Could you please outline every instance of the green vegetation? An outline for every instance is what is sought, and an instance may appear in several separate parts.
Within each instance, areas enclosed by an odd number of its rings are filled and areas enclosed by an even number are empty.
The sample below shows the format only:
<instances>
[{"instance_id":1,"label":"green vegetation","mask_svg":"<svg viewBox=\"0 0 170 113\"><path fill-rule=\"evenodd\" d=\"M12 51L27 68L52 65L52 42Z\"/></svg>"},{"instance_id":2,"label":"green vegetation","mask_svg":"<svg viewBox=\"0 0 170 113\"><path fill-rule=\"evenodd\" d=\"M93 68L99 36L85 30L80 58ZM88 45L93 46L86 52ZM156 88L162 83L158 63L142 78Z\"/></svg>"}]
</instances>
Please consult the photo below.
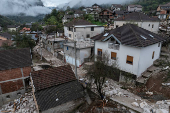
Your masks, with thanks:
<instances>
[{"instance_id":1,"label":"green vegetation","mask_svg":"<svg viewBox=\"0 0 170 113\"><path fill-rule=\"evenodd\" d=\"M90 22L94 24L103 26L107 24L108 23L104 23L99 21L95 21L93 16L89 14L87 14L82 17L84 18Z\"/></svg>"},{"instance_id":2,"label":"green vegetation","mask_svg":"<svg viewBox=\"0 0 170 113\"><path fill-rule=\"evenodd\" d=\"M53 9L51 13L52 14L47 14L44 19L43 19L46 25L54 25L57 27L50 27L52 26L48 27L48 28L46 32L47 33L54 31L54 32L58 29L63 29L62 19L65 13L62 11L58 11L55 9Z\"/></svg>"},{"instance_id":3,"label":"green vegetation","mask_svg":"<svg viewBox=\"0 0 170 113\"><path fill-rule=\"evenodd\" d=\"M35 16L27 16L23 15L20 15L16 16L9 16L7 17L14 21L21 24L25 23L36 22L41 22L43 19L45 15L40 15L33 17Z\"/></svg>"},{"instance_id":4,"label":"green vegetation","mask_svg":"<svg viewBox=\"0 0 170 113\"><path fill-rule=\"evenodd\" d=\"M15 47L18 48L27 48L28 47L32 49L35 45L35 44L34 40L31 39L31 35L25 35L27 34L19 35L21 34L16 34L14 38L15 43L14 44Z\"/></svg>"},{"instance_id":5,"label":"green vegetation","mask_svg":"<svg viewBox=\"0 0 170 113\"><path fill-rule=\"evenodd\" d=\"M12 25L16 23L15 22L4 16L0 15L0 26L5 27L8 25Z\"/></svg>"},{"instance_id":6,"label":"green vegetation","mask_svg":"<svg viewBox=\"0 0 170 113\"><path fill-rule=\"evenodd\" d=\"M39 30L39 31L43 30L43 27L37 22L35 23L33 23L32 26L31 31L35 31Z\"/></svg>"}]
</instances>

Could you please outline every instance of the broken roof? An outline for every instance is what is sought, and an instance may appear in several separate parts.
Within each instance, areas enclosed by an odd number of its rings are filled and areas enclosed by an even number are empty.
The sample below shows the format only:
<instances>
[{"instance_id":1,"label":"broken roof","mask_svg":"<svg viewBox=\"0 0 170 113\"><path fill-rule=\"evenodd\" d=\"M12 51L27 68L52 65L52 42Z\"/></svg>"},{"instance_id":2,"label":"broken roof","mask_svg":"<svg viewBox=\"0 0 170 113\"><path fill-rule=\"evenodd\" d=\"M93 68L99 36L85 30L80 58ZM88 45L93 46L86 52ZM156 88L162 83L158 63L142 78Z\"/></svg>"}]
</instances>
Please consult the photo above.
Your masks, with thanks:
<instances>
[{"instance_id":1,"label":"broken roof","mask_svg":"<svg viewBox=\"0 0 170 113\"><path fill-rule=\"evenodd\" d=\"M64 66L57 67L53 68L50 68L46 70L35 71L31 73L33 81L34 86L36 91L51 87L55 86L69 82L76 80L75 74L74 73L71 67L72 66L66 65Z\"/></svg>"},{"instance_id":2,"label":"broken roof","mask_svg":"<svg viewBox=\"0 0 170 113\"><path fill-rule=\"evenodd\" d=\"M111 38L116 38L121 44L126 45L137 47L144 47L158 43L162 41L166 40L166 37L163 37L158 35L154 33L137 26L138 25L130 24L126 24L126 25L119 27L110 31L109 31L107 36L104 36L104 33L98 35L91 38L92 39L96 41L97 40L101 41L105 41L110 38L113 37Z\"/></svg>"},{"instance_id":3,"label":"broken roof","mask_svg":"<svg viewBox=\"0 0 170 113\"><path fill-rule=\"evenodd\" d=\"M0 70L7 70L17 68L19 68L31 66L32 62L30 50L29 48L25 48L21 49L17 49L1 50L0 53Z\"/></svg>"},{"instance_id":4,"label":"broken roof","mask_svg":"<svg viewBox=\"0 0 170 113\"><path fill-rule=\"evenodd\" d=\"M53 108L57 106L65 103L71 101L81 98L84 96L83 89L83 88L80 83L76 80L69 82L67 82L67 83L56 86L51 87L43 90L37 91L35 94L36 100L38 104L40 110L43 111L47 110L51 108Z\"/></svg>"},{"instance_id":5,"label":"broken roof","mask_svg":"<svg viewBox=\"0 0 170 113\"><path fill-rule=\"evenodd\" d=\"M132 12L134 13L130 13L124 16L120 17L117 19L114 20L117 21L139 21L137 22L142 21L154 21L158 22L161 21L157 18L154 18L147 15L143 13L137 12Z\"/></svg>"},{"instance_id":6,"label":"broken roof","mask_svg":"<svg viewBox=\"0 0 170 113\"><path fill-rule=\"evenodd\" d=\"M40 110L43 111L44 111L57 106L76 99L81 98L84 96L83 92L83 88L79 82L77 81L74 73L71 67L72 66L66 65L64 66L57 67L53 68L50 68L45 70L35 71L31 73L32 78L34 87L35 89L35 96Z\"/></svg>"},{"instance_id":7,"label":"broken roof","mask_svg":"<svg viewBox=\"0 0 170 113\"><path fill-rule=\"evenodd\" d=\"M78 25L95 25L86 20L82 19L75 19L65 24L65 26L69 27L73 27L71 26L75 25L73 26Z\"/></svg>"}]
</instances>

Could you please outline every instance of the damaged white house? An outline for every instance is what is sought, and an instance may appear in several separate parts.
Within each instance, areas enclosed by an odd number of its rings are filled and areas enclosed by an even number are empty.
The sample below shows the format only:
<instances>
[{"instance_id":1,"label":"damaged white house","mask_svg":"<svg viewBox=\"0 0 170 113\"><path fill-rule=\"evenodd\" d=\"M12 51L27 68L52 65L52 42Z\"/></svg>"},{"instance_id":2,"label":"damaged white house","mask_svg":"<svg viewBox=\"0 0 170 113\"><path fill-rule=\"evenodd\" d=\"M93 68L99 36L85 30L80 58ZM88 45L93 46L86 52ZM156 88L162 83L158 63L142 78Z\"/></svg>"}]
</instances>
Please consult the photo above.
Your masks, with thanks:
<instances>
[{"instance_id":1,"label":"damaged white house","mask_svg":"<svg viewBox=\"0 0 170 113\"><path fill-rule=\"evenodd\" d=\"M160 57L160 55L162 43L166 38L163 37L144 29L137 26L138 25L131 24L127 24L125 25L112 30L109 32L103 33L99 35L95 36L91 38L95 41L95 55L97 55L102 56L105 51L109 52L110 58L113 62L116 61L119 69L133 74L139 77L146 69L152 65L154 61Z\"/></svg>"}]
</instances>

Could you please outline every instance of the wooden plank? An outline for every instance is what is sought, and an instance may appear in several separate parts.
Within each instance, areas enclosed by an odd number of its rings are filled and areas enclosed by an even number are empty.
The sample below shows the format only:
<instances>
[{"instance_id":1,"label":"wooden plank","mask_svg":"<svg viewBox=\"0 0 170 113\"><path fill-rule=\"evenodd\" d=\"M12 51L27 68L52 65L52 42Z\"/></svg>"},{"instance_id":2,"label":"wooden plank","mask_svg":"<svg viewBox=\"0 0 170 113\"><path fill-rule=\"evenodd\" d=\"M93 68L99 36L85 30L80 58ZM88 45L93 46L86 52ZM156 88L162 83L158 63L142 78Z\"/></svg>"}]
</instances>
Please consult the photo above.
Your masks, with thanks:
<instances>
[{"instance_id":1,"label":"wooden plank","mask_svg":"<svg viewBox=\"0 0 170 113\"><path fill-rule=\"evenodd\" d=\"M3 83L13 81L24 79L29 78L29 76L25 77L24 77L13 79L4 81L0 81L0 83Z\"/></svg>"}]
</instances>

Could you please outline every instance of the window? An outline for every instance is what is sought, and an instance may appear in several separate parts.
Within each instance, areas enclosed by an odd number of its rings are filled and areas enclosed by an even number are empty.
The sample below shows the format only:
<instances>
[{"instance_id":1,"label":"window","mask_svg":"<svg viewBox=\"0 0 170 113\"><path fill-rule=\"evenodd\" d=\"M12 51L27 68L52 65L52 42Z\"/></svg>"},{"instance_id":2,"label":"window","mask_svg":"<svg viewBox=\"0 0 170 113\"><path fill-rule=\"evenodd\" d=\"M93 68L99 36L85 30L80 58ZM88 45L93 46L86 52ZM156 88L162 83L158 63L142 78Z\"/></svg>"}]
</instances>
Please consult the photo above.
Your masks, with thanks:
<instances>
[{"instance_id":1,"label":"window","mask_svg":"<svg viewBox=\"0 0 170 113\"><path fill-rule=\"evenodd\" d=\"M106 13L109 14L109 12Z\"/></svg>"},{"instance_id":2,"label":"window","mask_svg":"<svg viewBox=\"0 0 170 113\"><path fill-rule=\"evenodd\" d=\"M69 31L71 31L71 28L69 26Z\"/></svg>"},{"instance_id":3,"label":"window","mask_svg":"<svg viewBox=\"0 0 170 113\"><path fill-rule=\"evenodd\" d=\"M150 27L150 23L148 26Z\"/></svg>"},{"instance_id":4,"label":"window","mask_svg":"<svg viewBox=\"0 0 170 113\"><path fill-rule=\"evenodd\" d=\"M74 32L76 32L76 28L74 28Z\"/></svg>"},{"instance_id":5,"label":"window","mask_svg":"<svg viewBox=\"0 0 170 113\"><path fill-rule=\"evenodd\" d=\"M153 51L152 58L153 59L154 59L154 55L155 51Z\"/></svg>"},{"instance_id":6,"label":"window","mask_svg":"<svg viewBox=\"0 0 170 113\"><path fill-rule=\"evenodd\" d=\"M160 47L160 43L158 43L158 47Z\"/></svg>"},{"instance_id":7,"label":"window","mask_svg":"<svg viewBox=\"0 0 170 113\"><path fill-rule=\"evenodd\" d=\"M71 34L69 34L69 37L71 37Z\"/></svg>"},{"instance_id":8,"label":"window","mask_svg":"<svg viewBox=\"0 0 170 113\"><path fill-rule=\"evenodd\" d=\"M133 65L133 57L132 56L128 56L127 54L127 58L126 63Z\"/></svg>"},{"instance_id":9,"label":"window","mask_svg":"<svg viewBox=\"0 0 170 113\"><path fill-rule=\"evenodd\" d=\"M98 49L98 56L102 56L102 49Z\"/></svg>"},{"instance_id":10,"label":"window","mask_svg":"<svg viewBox=\"0 0 170 113\"><path fill-rule=\"evenodd\" d=\"M69 47L67 45L67 50L69 50Z\"/></svg>"},{"instance_id":11,"label":"window","mask_svg":"<svg viewBox=\"0 0 170 113\"><path fill-rule=\"evenodd\" d=\"M52 46L52 43L51 44Z\"/></svg>"},{"instance_id":12,"label":"window","mask_svg":"<svg viewBox=\"0 0 170 113\"><path fill-rule=\"evenodd\" d=\"M153 23L152 28L154 28L154 24Z\"/></svg>"},{"instance_id":13,"label":"window","mask_svg":"<svg viewBox=\"0 0 170 113\"><path fill-rule=\"evenodd\" d=\"M120 26L116 25L116 29L117 28Z\"/></svg>"},{"instance_id":14,"label":"window","mask_svg":"<svg viewBox=\"0 0 170 113\"><path fill-rule=\"evenodd\" d=\"M111 52L111 59L116 60L117 53L113 52Z\"/></svg>"},{"instance_id":15,"label":"window","mask_svg":"<svg viewBox=\"0 0 170 113\"><path fill-rule=\"evenodd\" d=\"M94 31L94 27L91 27L91 31Z\"/></svg>"},{"instance_id":16,"label":"window","mask_svg":"<svg viewBox=\"0 0 170 113\"><path fill-rule=\"evenodd\" d=\"M90 38L90 34L87 34L86 38Z\"/></svg>"}]
</instances>

